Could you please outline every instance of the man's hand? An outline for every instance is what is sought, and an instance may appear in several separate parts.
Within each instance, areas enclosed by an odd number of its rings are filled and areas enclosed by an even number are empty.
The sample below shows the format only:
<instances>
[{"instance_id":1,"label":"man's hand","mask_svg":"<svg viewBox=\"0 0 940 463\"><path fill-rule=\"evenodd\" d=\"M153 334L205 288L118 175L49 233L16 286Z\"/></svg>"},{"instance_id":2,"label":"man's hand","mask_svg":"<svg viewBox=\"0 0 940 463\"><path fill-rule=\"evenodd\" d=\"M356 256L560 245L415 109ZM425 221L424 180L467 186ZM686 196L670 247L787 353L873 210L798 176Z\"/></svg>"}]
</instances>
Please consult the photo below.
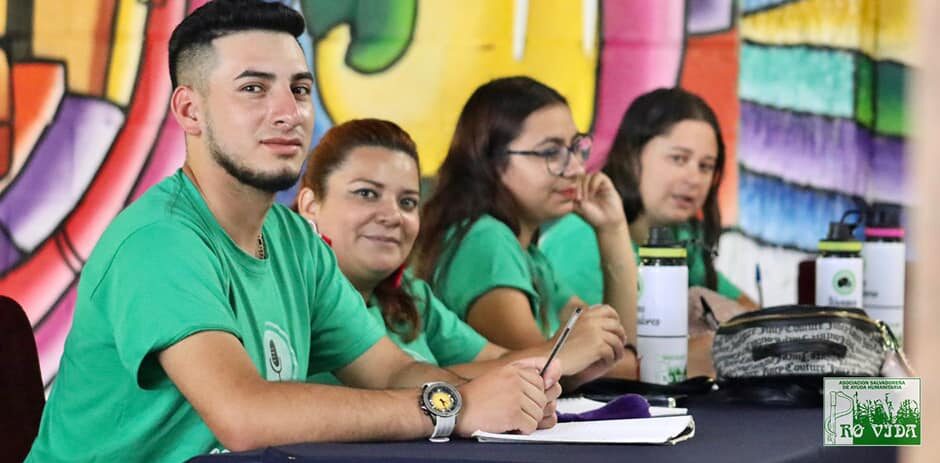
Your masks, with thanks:
<instances>
[{"instance_id":1,"label":"man's hand","mask_svg":"<svg viewBox=\"0 0 940 463\"><path fill-rule=\"evenodd\" d=\"M562 362L557 358L551 362L544 376L544 384L546 397L548 401L543 411L543 417L538 425L538 429L545 429L553 427L557 422L557 417L556 413L557 405L557 400L563 391L559 381L562 373ZM545 364L541 359L537 359L539 368Z\"/></svg>"},{"instance_id":2,"label":"man's hand","mask_svg":"<svg viewBox=\"0 0 940 463\"><path fill-rule=\"evenodd\" d=\"M528 434L541 427L551 427L554 423L555 401L562 391L558 383L561 373L559 362L552 362L543 379L539 374L539 370L544 364L545 358L532 358L517 361L489 372L465 384L459 388L464 401L464 409L458 416L455 432L462 437L468 437L476 430L499 433L514 431Z\"/></svg>"}]
</instances>

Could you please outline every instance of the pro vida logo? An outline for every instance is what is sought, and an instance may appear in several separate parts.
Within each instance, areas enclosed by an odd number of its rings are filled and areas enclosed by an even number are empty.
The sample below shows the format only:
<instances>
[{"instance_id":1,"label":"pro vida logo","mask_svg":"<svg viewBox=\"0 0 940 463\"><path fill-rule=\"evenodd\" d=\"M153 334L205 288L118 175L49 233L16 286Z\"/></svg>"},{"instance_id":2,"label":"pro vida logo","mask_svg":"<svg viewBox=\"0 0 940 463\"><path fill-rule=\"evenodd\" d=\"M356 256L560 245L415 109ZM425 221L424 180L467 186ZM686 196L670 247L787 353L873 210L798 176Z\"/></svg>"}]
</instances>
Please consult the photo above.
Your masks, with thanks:
<instances>
[{"instance_id":1,"label":"pro vida logo","mask_svg":"<svg viewBox=\"0 0 940 463\"><path fill-rule=\"evenodd\" d=\"M921 397L920 378L824 378L824 445L869 445L908 446L921 444Z\"/></svg>"}]
</instances>

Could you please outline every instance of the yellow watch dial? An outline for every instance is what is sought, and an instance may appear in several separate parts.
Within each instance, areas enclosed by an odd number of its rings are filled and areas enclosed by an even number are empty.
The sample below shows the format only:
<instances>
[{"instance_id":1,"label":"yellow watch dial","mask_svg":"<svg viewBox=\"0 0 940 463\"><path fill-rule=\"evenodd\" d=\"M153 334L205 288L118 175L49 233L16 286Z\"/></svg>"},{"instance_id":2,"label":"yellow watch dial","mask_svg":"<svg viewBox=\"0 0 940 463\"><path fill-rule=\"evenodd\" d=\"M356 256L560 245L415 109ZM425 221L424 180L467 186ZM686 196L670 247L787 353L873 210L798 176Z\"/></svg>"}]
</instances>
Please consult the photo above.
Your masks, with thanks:
<instances>
[{"instance_id":1,"label":"yellow watch dial","mask_svg":"<svg viewBox=\"0 0 940 463\"><path fill-rule=\"evenodd\" d=\"M436 390L430 396L430 402L432 407L441 412L446 412L452 409L454 405L454 397L449 393L442 390Z\"/></svg>"}]
</instances>

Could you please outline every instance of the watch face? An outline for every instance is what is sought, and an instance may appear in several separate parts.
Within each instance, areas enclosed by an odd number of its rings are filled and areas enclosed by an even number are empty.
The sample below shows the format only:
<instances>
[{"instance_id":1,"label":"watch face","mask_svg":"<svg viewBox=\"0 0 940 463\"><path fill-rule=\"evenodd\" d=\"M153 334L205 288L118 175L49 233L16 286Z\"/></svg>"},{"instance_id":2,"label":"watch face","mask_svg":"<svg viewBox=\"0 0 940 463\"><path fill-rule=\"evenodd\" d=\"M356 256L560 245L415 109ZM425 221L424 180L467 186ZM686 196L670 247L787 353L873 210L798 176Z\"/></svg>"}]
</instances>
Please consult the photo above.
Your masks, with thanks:
<instances>
[{"instance_id":1,"label":"watch face","mask_svg":"<svg viewBox=\"0 0 940 463\"><path fill-rule=\"evenodd\" d=\"M445 413L451 410L454 405L454 398L448 391L438 390L431 393L430 400L431 406L440 412Z\"/></svg>"},{"instance_id":2,"label":"watch face","mask_svg":"<svg viewBox=\"0 0 940 463\"><path fill-rule=\"evenodd\" d=\"M424 391L423 398L425 407L434 414L440 416L451 416L455 414L459 411L460 401L459 393L451 385L444 383L434 383Z\"/></svg>"}]
</instances>

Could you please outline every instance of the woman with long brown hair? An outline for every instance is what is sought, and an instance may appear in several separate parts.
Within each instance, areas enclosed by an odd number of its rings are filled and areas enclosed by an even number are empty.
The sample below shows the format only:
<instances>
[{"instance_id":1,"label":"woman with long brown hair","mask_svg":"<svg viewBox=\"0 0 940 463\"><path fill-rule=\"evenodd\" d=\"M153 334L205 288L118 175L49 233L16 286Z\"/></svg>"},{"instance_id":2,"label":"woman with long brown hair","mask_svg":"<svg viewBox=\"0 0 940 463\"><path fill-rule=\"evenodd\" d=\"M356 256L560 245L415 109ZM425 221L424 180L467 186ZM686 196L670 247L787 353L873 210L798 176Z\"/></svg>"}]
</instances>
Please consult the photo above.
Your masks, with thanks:
<instances>
[{"instance_id":1,"label":"woman with long brown hair","mask_svg":"<svg viewBox=\"0 0 940 463\"><path fill-rule=\"evenodd\" d=\"M598 237L604 262L605 305L588 310L578 323L599 323L622 328L627 342L611 346L618 358L623 355L625 345L636 340L636 272L628 228L618 193L604 174L585 174L584 163L591 147L591 138L577 130L567 101L553 89L526 76L495 79L476 89L462 109L448 153L438 173L437 187L422 211L423 219L416 266L418 275L428 281L445 304L490 341L511 348L526 348L544 343L577 306L587 306L577 294L569 290L537 247L540 226L574 211L591 224ZM625 375L633 375L634 355L626 355Z\"/></svg>"},{"instance_id":2,"label":"woman with long brown hair","mask_svg":"<svg viewBox=\"0 0 940 463\"><path fill-rule=\"evenodd\" d=\"M645 242L651 226L669 226L678 239L687 243L689 275L689 285L706 287L749 307L757 306L745 294L714 268L713 257L721 230L718 196L725 160L725 148L717 118L703 98L680 88L660 88L639 96L627 109L616 134L603 171L609 176L623 200L623 208L629 224L634 247ZM592 227L578 216L572 214L559 221L545 232L539 246L550 261L559 266L559 274L589 302L599 302L602 298L605 282L600 278L601 256Z\"/></svg>"}]
</instances>

